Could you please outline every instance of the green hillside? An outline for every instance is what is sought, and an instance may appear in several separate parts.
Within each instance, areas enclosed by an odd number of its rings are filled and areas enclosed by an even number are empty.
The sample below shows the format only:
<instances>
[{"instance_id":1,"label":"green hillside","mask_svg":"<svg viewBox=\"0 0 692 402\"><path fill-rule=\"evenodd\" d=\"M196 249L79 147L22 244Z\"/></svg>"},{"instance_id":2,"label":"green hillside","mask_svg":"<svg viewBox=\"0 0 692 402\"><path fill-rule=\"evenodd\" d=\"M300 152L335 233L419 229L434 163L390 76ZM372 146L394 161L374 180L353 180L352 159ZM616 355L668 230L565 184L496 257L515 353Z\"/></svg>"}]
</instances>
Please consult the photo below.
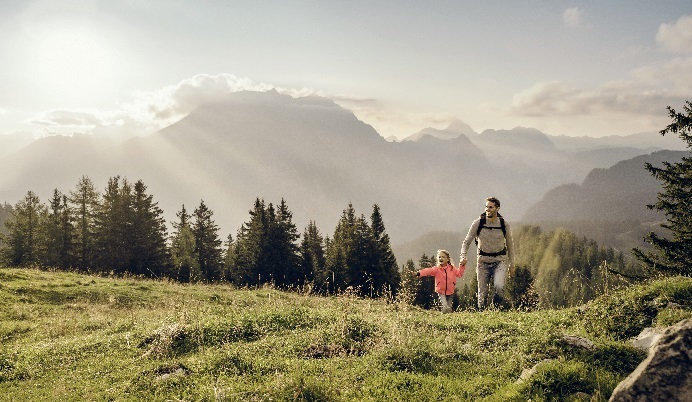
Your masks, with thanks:
<instances>
[{"instance_id":1,"label":"green hillside","mask_svg":"<svg viewBox=\"0 0 692 402\"><path fill-rule=\"evenodd\" d=\"M647 325L669 325L691 315L692 279L675 277L617 291L579 308L561 310L460 312L444 315L387 300L360 299L347 294L336 297L320 297L304 292L283 292L270 288L238 289L225 285L187 285L162 281L91 276L62 272L0 268L0 401L96 400L205 401L516 401L578 400L580 391L605 402L616 385L639 364L645 355L628 345L627 338ZM580 350L565 343L564 335L584 336L596 344L592 350ZM526 381L517 382L521 373L548 358Z\"/></svg>"}]
</instances>

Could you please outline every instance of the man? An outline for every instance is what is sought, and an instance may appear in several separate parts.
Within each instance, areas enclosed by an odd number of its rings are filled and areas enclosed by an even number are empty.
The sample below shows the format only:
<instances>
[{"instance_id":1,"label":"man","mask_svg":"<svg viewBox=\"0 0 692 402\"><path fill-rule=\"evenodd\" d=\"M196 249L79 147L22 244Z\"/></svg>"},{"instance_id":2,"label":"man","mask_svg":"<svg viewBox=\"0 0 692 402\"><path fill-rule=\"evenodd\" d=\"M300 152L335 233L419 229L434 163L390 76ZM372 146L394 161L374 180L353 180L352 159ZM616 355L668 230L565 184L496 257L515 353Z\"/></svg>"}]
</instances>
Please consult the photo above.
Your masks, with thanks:
<instances>
[{"instance_id":1,"label":"man","mask_svg":"<svg viewBox=\"0 0 692 402\"><path fill-rule=\"evenodd\" d=\"M504 300L504 287L507 274L512 275L514 267L513 242L509 226L499 213L500 201L494 197L486 198L485 213L473 222L461 247L460 264L465 266L467 262L467 252L471 242L476 240L477 246L477 259L478 305L479 309L485 309L489 284L492 277L496 297L500 303Z\"/></svg>"}]
</instances>

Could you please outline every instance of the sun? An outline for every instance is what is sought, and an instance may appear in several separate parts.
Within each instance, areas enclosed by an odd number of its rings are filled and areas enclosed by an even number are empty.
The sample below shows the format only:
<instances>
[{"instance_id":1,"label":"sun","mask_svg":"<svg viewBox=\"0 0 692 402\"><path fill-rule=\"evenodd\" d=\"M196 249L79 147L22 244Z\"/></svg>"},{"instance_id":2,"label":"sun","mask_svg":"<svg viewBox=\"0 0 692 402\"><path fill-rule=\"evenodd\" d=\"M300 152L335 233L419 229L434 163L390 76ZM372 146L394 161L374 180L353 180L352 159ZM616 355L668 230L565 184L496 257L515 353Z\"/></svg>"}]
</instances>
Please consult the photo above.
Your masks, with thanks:
<instances>
[{"instance_id":1,"label":"sun","mask_svg":"<svg viewBox=\"0 0 692 402\"><path fill-rule=\"evenodd\" d=\"M73 26L52 24L50 28L42 30L41 35L35 37L31 48L34 64L34 77L41 90L51 97L75 106L84 106L99 97L113 85L114 78L117 74L117 58L113 50L104 38L92 30Z\"/></svg>"}]
</instances>

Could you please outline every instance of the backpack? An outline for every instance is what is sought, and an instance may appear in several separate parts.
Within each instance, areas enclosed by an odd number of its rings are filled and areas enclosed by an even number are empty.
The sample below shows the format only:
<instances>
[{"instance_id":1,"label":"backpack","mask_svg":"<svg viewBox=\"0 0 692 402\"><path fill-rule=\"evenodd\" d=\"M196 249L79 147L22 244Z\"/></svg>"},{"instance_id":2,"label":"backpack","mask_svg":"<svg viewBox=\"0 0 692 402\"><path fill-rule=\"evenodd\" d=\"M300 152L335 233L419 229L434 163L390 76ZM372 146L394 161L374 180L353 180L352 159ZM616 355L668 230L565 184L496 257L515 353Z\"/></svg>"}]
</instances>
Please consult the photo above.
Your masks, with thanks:
<instances>
[{"instance_id":1,"label":"backpack","mask_svg":"<svg viewBox=\"0 0 692 402\"><path fill-rule=\"evenodd\" d=\"M492 229L496 229L496 227L490 227L486 226L486 214L483 212L480 216L480 220L478 228L476 233L475 242L478 246L478 237L480 233L483 228ZM502 255L506 255L507 251L506 246L501 251L494 253L489 253L482 251L479 247L478 251L479 255L484 256L489 256L494 257ZM503 217L498 213L498 216L500 220L500 228L502 231L504 237L506 238L506 227L505 222Z\"/></svg>"}]
</instances>

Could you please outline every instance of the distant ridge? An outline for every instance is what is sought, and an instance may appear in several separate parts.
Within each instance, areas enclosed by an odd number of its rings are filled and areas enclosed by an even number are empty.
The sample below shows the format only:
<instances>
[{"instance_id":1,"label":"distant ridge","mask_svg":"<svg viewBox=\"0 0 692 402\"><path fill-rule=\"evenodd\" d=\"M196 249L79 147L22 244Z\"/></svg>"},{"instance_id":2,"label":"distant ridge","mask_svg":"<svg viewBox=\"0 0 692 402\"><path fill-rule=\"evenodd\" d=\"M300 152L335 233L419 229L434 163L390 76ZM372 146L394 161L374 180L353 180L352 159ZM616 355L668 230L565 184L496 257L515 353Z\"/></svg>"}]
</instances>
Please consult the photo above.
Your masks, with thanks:
<instances>
[{"instance_id":1,"label":"distant ridge","mask_svg":"<svg viewBox=\"0 0 692 402\"><path fill-rule=\"evenodd\" d=\"M636 219L643 222L660 220L664 217L660 213L648 209L645 205L654 203L658 192L661 191L661 184L643 166L647 162L657 166L662 166L663 161L677 162L687 153L682 151L660 151L647 155L638 156L618 163L607 169L593 169L581 184L568 184L557 187L547 192L541 201L530 207L523 216L522 221L539 221L543 220L558 221L583 220L615 220Z\"/></svg>"},{"instance_id":2,"label":"distant ridge","mask_svg":"<svg viewBox=\"0 0 692 402\"><path fill-rule=\"evenodd\" d=\"M470 137L478 134L467 124L459 120L454 120L445 129L425 128L416 133L404 138L403 141L419 141L423 136L428 135L439 139L448 140L463 136Z\"/></svg>"}]
</instances>

